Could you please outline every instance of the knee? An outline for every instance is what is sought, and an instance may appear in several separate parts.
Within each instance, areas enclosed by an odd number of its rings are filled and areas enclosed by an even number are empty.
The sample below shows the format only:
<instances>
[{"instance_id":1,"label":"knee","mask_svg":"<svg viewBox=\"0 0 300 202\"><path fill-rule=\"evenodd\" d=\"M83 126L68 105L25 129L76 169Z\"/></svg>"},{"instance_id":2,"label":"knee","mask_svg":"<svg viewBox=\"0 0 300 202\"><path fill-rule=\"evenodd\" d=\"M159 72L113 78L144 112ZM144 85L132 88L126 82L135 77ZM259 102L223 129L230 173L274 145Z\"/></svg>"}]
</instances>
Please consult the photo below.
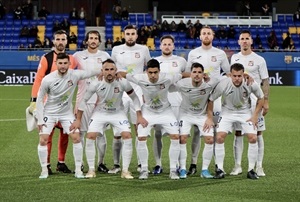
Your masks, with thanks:
<instances>
[{"instance_id":1,"label":"knee","mask_svg":"<svg viewBox=\"0 0 300 202\"><path fill-rule=\"evenodd\" d=\"M170 134L170 139L175 140L179 140L179 135L177 134Z\"/></svg>"},{"instance_id":2,"label":"knee","mask_svg":"<svg viewBox=\"0 0 300 202\"><path fill-rule=\"evenodd\" d=\"M253 144L257 142L257 136L256 135L252 135L248 137L248 139L249 143Z\"/></svg>"},{"instance_id":3,"label":"knee","mask_svg":"<svg viewBox=\"0 0 300 202\"><path fill-rule=\"evenodd\" d=\"M132 137L130 132L122 132L121 135L123 139L131 139Z\"/></svg>"},{"instance_id":4,"label":"knee","mask_svg":"<svg viewBox=\"0 0 300 202\"><path fill-rule=\"evenodd\" d=\"M214 140L213 142L213 137L207 136L204 137L204 142L207 144L213 144Z\"/></svg>"},{"instance_id":5,"label":"knee","mask_svg":"<svg viewBox=\"0 0 300 202\"><path fill-rule=\"evenodd\" d=\"M220 144L224 143L225 139L225 136L220 134L221 135L218 134L216 138L216 142L219 144Z\"/></svg>"},{"instance_id":6,"label":"knee","mask_svg":"<svg viewBox=\"0 0 300 202\"><path fill-rule=\"evenodd\" d=\"M46 146L48 142L48 136L46 137L47 136L43 137L40 136L39 144L42 146Z\"/></svg>"},{"instance_id":7,"label":"knee","mask_svg":"<svg viewBox=\"0 0 300 202\"><path fill-rule=\"evenodd\" d=\"M147 139L147 137L138 137L138 140L141 141L146 141Z\"/></svg>"},{"instance_id":8,"label":"knee","mask_svg":"<svg viewBox=\"0 0 300 202\"><path fill-rule=\"evenodd\" d=\"M86 138L88 139L95 140L97 136L97 134L95 133L87 133Z\"/></svg>"}]
</instances>

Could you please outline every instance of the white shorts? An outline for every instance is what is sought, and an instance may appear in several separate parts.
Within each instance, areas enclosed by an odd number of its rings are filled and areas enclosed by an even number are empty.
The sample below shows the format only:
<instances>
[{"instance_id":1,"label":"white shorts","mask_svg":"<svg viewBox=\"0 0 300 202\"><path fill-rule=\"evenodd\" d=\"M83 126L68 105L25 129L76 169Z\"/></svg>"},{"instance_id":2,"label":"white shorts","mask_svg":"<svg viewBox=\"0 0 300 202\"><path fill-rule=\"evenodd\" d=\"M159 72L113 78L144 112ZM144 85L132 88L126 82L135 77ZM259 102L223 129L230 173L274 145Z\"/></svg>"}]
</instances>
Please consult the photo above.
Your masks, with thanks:
<instances>
[{"instance_id":1,"label":"white shorts","mask_svg":"<svg viewBox=\"0 0 300 202\"><path fill-rule=\"evenodd\" d=\"M111 124L115 130L119 131L118 132L113 134L116 136L120 136L121 131L122 132L131 132L130 125L130 124L127 117L123 111L121 111L113 113L102 112L98 111L94 111L94 112L90 120L88 131L89 132L94 132L103 134L106 129L107 125L107 124Z\"/></svg>"},{"instance_id":2,"label":"white shorts","mask_svg":"<svg viewBox=\"0 0 300 202\"><path fill-rule=\"evenodd\" d=\"M180 135L190 135L190 131L192 126L195 125L199 128L200 134L200 136L213 136L213 128L211 128L209 132L204 132L203 129L204 124L207 118L207 116L205 115L194 115L182 112L181 111L179 121L180 131Z\"/></svg>"},{"instance_id":3,"label":"white shorts","mask_svg":"<svg viewBox=\"0 0 300 202\"><path fill-rule=\"evenodd\" d=\"M81 124L80 131L82 132L86 132L88 129L89 124L91 116L92 116L94 108L95 108L95 104L91 103L89 103L88 102L87 107L84 111L83 116L82 114Z\"/></svg>"},{"instance_id":4,"label":"white shorts","mask_svg":"<svg viewBox=\"0 0 300 202\"><path fill-rule=\"evenodd\" d=\"M177 119L178 121L179 119L179 115L180 107L178 106L171 106L172 110L174 114ZM157 131L161 131L161 134L165 134L167 132L159 125L155 125L155 130Z\"/></svg>"},{"instance_id":5,"label":"white shorts","mask_svg":"<svg viewBox=\"0 0 300 202\"><path fill-rule=\"evenodd\" d=\"M65 134L70 134L71 132L69 129L72 123L74 122L75 118L74 114L72 113L69 114L60 116L57 116L45 115L43 121L44 119L44 124L47 126L43 126L41 131L39 132L40 136L42 134L46 134L50 135L55 125L59 122L60 122L62 127ZM75 132L79 132L78 128Z\"/></svg>"},{"instance_id":6,"label":"white shorts","mask_svg":"<svg viewBox=\"0 0 300 202\"><path fill-rule=\"evenodd\" d=\"M142 112L143 116L148 122L148 126L144 128L140 125L138 125L138 137L146 137L149 135L152 128L155 125L161 126L162 130L166 133L171 134L179 134L179 124L170 106L161 113L156 113L146 109L147 108L142 108Z\"/></svg>"},{"instance_id":7,"label":"white shorts","mask_svg":"<svg viewBox=\"0 0 300 202\"><path fill-rule=\"evenodd\" d=\"M263 115L262 114L262 110L259 114L258 118L257 131L264 131L266 130L265 119ZM257 101L257 97L253 94L250 95L251 102L251 106L252 114L255 110ZM239 123L235 123L237 124L234 124L234 129L238 131L242 131L242 133L244 132L241 127Z\"/></svg>"},{"instance_id":8,"label":"white shorts","mask_svg":"<svg viewBox=\"0 0 300 202\"><path fill-rule=\"evenodd\" d=\"M223 111L220 120L219 124L217 128L217 132L224 132L228 133L233 131L232 130L234 123L236 123L240 124L241 127L245 134L256 134L257 132L257 131L252 122L247 122L245 121L251 118L251 111L248 112L250 113L244 113L244 114L232 112Z\"/></svg>"}]
</instances>

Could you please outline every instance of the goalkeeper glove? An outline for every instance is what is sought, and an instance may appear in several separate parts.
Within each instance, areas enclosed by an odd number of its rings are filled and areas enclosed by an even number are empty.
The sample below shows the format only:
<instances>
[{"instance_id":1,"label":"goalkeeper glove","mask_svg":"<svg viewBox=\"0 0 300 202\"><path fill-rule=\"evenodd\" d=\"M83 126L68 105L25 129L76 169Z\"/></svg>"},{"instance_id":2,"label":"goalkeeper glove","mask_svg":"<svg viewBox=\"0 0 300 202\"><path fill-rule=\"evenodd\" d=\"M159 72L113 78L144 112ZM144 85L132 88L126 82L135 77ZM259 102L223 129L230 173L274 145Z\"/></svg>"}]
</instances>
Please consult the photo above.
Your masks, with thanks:
<instances>
[{"instance_id":1,"label":"goalkeeper glove","mask_svg":"<svg viewBox=\"0 0 300 202\"><path fill-rule=\"evenodd\" d=\"M29 109L29 111L32 115L33 113L33 112L36 108L36 98L31 98L30 102L31 100L30 104Z\"/></svg>"}]
</instances>

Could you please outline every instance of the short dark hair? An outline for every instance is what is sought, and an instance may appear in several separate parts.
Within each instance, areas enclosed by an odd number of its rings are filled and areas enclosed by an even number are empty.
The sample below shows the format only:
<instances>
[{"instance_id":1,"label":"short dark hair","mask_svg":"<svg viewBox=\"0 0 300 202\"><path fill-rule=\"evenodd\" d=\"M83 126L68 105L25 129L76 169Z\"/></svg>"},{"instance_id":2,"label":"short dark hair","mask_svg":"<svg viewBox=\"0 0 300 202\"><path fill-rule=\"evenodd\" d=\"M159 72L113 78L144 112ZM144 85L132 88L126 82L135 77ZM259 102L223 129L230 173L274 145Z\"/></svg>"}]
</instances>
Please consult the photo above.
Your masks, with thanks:
<instances>
[{"instance_id":1,"label":"short dark hair","mask_svg":"<svg viewBox=\"0 0 300 202\"><path fill-rule=\"evenodd\" d=\"M248 35L252 36L250 31L248 30L243 30L239 33L242 34L250 34Z\"/></svg>"},{"instance_id":2,"label":"short dark hair","mask_svg":"<svg viewBox=\"0 0 300 202\"><path fill-rule=\"evenodd\" d=\"M65 34L68 39L68 35L66 31L64 30L57 30L57 31L53 33L53 40L57 34L58 35Z\"/></svg>"},{"instance_id":3,"label":"short dark hair","mask_svg":"<svg viewBox=\"0 0 300 202\"><path fill-rule=\"evenodd\" d=\"M124 27L124 31L128 29L133 29L137 30L136 26L131 24L128 25Z\"/></svg>"},{"instance_id":4,"label":"short dark hair","mask_svg":"<svg viewBox=\"0 0 300 202\"><path fill-rule=\"evenodd\" d=\"M115 65L115 62L111 59L109 58L102 62L102 66L103 65L106 63L110 63Z\"/></svg>"},{"instance_id":5,"label":"short dark hair","mask_svg":"<svg viewBox=\"0 0 300 202\"><path fill-rule=\"evenodd\" d=\"M243 65L239 63L234 63L236 64L231 65L230 70L231 73L232 71L233 70L238 71L243 70L244 73L244 66Z\"/></svg>"},{"instance_id":6,"label":"short dark hair","mask_svg":"<svg viewBox=\"0 0 300 202\"><path fill-rule=\"evenodd\" d=\"M202 72L204 72L204 68L202 64L195 62L197 63L193 63L191 67L191 72L193 69L194 68L201 68Z\"/></svg>"},{"instance_id":7,"label":"short dark hair","mask_svg":"<svg viewBox=\"0 0 300 202\"><path fill-rule=\"evenodd\" d=\"M145 69L147 70L149 68L158 68L160 71L160 62L159 64L158 60L154 59L150 59L147 63L147 65Z\"/></svg>"},{"instance_id":8,"label":"short dark hair","mask_svg":"<svg viewBox=\"0 0 300 202\"><path fill-rule=\"evenodd\" d=\"M173 36L171 35L165 35L160 38L160 42L161 42L165 39L171 39L174 44L175 40Z\"/></svg>"},{"instance_id":9,"label":"short dark hair","mask_svg":"<svg viewBox=\"0 0 300 202\"><path fill-rule=\"evenodd\" d=\"M69 55L66 53L58 53L57 55L57 59L68 59L69 61Z\"/></svg>"},{"instance_id":10,"label":"short dark hair","mask_svg":"<svg viewBox=\"0 0 300 202\"><path fill-rule=\"evenodd\" d=\"M96 30L91 30L88 32L87 33L85 37L84 42L87 42L89 38L89 34L94 34L98 36L99 40L100 43L101 41L101 37L100 33Z\"/></svg>"}]
</instances>

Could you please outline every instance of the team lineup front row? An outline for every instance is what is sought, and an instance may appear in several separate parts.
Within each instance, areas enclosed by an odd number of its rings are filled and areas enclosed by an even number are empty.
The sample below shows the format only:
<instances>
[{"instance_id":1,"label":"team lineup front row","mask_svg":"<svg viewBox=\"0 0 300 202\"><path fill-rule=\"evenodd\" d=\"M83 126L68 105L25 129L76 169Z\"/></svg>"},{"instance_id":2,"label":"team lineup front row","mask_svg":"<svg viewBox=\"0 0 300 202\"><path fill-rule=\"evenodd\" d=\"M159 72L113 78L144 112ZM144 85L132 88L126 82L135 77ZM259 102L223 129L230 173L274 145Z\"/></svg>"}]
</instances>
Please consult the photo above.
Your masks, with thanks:
<instances>
[{"instance_id":1,"label":"team lineup front row","mask_svg":"<svg viewBox=\"0 0 300 202\"><path fill-rule=\"evenodd\" d=\"M124 30L125 44L113 48L111 57L105 52L97 49L101 41L100 34L96 31L87 32L86 38L87 50L76 52L73 56L65 54L66 34L62 32L55 33L53 41L55 50L51 53L56 57L50 63L45 54L42 58L33 87L30 110L36 113L40 138L38 149L38 154L42 170L40 178L44 179L52 174L49 147L55 127L61 127L59 146L59 161L56 170L64 172L70 172L64 161L68 136L72 139L76 178L91 178L96 177L96 170L111 173L117 173L121 171L121 177L127 179L134 178L129 170L133 149L130 123L134 124L137 135L136 142L136 148L140 173L138 179L148 179L149 175L147 138L151 135L151 128L155 129L153 147L156 163L153 173L158 174L162 173L161 157L162 143L161 138L166 133L170 139L169 155L170 179L186 179L188 174L196 174L197 161L200 148L200 136L205 142L202 157L203 159L201 177L219 179L225 176L223 164L225 155L224 141L228 133L235 130L235 166L230 175L237 175L242 173L241 162L243 147L242 131L248 138L248 168L247 177L251 179L257 179L261 176L265 176L262 166L263 152L263 141L261 133L265 130L264 117L268 110L268 99L269 93L268 72L264 59L251 51L252 38L250 32L244 30L240 36L239 41L241 52L232 56L230 67L225 52L212 46L213 32L209 27L202 28L200 35L202 46L191 51L186 62L184 58L173 55L174 45L174 38L169 35L161 37L161 45L162 55L151 60L148 48L135 43L137 38L137 29L129 24ZM113 129L114 135L113 146L114 166L111 170L107 169L104 163L104 158L106 147L106 140L105 131L109 123ZM192 162L189 169L186 168L187 154L187 142L192 126L194 130L192 145ZM217 169L214 176L207 170L214 153ZM86 158L89 170L85 176L82 171L83 159L83 146L85 146ZM72 98L78 84L78 88L75 111L73 111ZM95 169L96 146L98 151L98 165ZM221 68L228 75L221 77L220 72ZM120 157L122 157L122 166L120 166ZM214 139L214 128L217 134Z\"/></svg>"}]
</instances>

